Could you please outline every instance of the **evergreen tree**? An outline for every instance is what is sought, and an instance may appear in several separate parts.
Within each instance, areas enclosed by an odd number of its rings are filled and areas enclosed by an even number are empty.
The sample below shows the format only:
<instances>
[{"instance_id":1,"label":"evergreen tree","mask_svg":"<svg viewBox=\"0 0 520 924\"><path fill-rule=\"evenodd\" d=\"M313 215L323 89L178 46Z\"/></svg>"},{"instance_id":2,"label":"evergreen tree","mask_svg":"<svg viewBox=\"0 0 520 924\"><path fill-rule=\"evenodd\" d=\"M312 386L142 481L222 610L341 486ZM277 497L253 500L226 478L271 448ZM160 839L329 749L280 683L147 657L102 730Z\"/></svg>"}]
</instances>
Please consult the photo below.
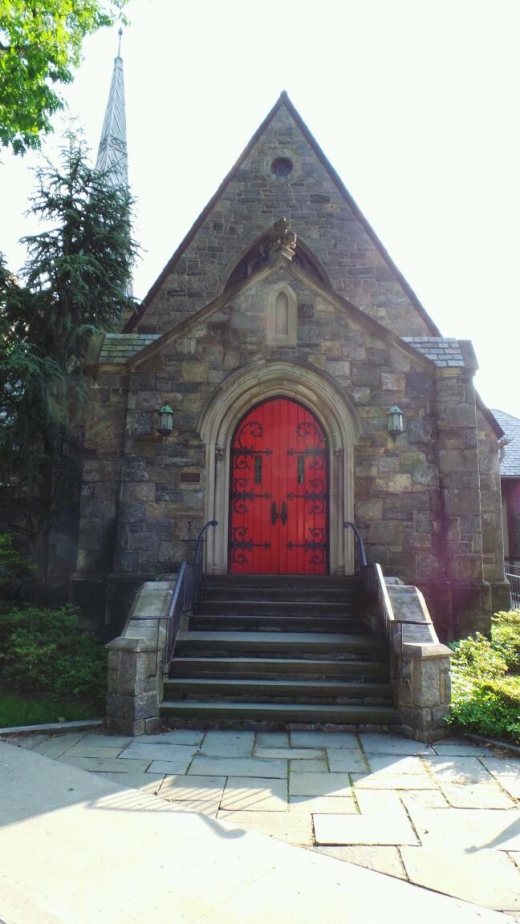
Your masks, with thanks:
<instances>
[{"instance_id":1,"label":"evergreen tree","mask_svg":"<svg viewBox=\"0 0 520 924\"><path fill-rule=\"evenodd\" d=\"M130 231L131 198L127 188L114 186L112 177L89 166L85 146L72 136L56 167L47 162L37 171L37 187L29 210L45 223L45 230L24 239L29 255L18 281L7 270L4 262L0 262L0 501L18 526L37 539L38 583L45 584L48 533L64 502L70 504L77 490L81 404L85 394L84 363L91 336L113 328L135 303L128 295L132 264L138 251Z\"/></svg>"}]
</instances>

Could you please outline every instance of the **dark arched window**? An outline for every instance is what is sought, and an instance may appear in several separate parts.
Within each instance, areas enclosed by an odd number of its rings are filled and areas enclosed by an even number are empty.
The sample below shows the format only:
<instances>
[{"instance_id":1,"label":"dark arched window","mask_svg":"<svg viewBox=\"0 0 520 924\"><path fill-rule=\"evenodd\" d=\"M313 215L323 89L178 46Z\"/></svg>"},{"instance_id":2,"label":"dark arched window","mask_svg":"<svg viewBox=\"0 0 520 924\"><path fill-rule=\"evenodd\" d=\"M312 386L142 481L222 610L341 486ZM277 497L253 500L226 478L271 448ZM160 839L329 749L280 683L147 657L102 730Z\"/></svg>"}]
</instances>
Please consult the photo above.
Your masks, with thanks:
<instances>
[{"instance_id":1,"label":"dark arched window","mask_svg":"<svg viewBox=\"0 0 520 924\"><path fill-rule=\"evenodd\" d=\"M265 236L257 242L243 257L232 272L225 286L226 290L253 275L266 266L269 261L269 254L268 249L269 237ZM292 259L293 263L299 266L306 272L321 282L327 285L328 281L314 258L298 242L295 254Z\"/></svg>"}]
</instances>

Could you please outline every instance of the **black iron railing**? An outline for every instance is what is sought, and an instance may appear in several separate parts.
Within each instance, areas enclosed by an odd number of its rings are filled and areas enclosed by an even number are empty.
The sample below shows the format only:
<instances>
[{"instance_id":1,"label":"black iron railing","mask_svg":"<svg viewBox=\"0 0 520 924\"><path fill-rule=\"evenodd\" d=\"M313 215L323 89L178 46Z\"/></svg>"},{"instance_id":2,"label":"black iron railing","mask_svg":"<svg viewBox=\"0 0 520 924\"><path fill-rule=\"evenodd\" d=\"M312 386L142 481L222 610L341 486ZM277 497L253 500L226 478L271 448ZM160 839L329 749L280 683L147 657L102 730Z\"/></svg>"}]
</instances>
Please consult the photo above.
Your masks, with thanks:
<instances>
[{"instance_id":1,"label":"black iron railing","mask_svg":"<svg viewBox=\"0 0 520 924\"><path fill-rule=\"evenodd\" d=\"M202 575L202 568L203 546L206 533L210 528L218 525L218 521L208 521L200 532L197 539L193 561L182 561L177 577L175 587L165 623L165 635L162 660L164 669L169 664L173 656L174 649L183 616L192 609L197 597Z\"/></svg>"},{"instance_id":2,"label":"black iron railing","mask_svg":"<svg viewBox=\"0 0 520 924\"><path fill-rule=\"evenodd\" d=\"M512 608L520 608L520 564L515 564L507 562L505 564L505 576L510 585L511 597L511 604Z\"/></svg>"},{"instance_id":3,"label":"black iron railing","mask_svg":"<svg viewBox=\"0 0 520 924\"><path fill-rule=\"evenodd\" d=\"M354 536L354 569L356 576L363 577L363 571L367 566L367 560L362 537L358 529L355 524L349 521L344 521L344 528L348 528L352 529Z\"/></svg>"}]
</instances>

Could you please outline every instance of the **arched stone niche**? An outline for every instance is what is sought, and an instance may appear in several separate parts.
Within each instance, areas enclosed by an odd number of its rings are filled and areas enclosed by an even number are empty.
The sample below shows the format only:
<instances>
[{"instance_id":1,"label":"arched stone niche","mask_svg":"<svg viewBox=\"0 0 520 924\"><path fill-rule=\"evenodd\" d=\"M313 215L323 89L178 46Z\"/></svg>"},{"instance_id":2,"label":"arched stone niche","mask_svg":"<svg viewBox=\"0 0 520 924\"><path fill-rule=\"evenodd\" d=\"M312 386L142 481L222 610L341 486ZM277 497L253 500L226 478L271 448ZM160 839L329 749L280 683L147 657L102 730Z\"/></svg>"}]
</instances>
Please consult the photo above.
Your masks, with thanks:
<instances>
[{"instance_id":1,"label":"arched stone niche","mask_svg":"<svg viewBox=\"0 0 520 924\"><path fill-rule=\"evenodd\" d=\"M285 346L294 346L297 342L297 300L296 295L291 287L285 283L274 285L269 294L267 313L267 341L270 345Z\"/></svg>"},{"instance_id":2,"label":"arched stone niche","mask_svg":"<svg viewBox=\"0 0 520 924\"><path fill-rule=\"evenodd\" d=\"M206 542L205 573L226 573L228 568L229 496L230 474L230 447L235 428L250 408L261 401L278 396L291 398L307 406L319 419L325 431L330 449L330 488L329 527L330 575L352 574L354 561L351 531L343 529L344 520L353 520L354 506L354 446L362 432L361 421L351 400L333 380L317 371L292 363L260 361L230 376L221 386L204 413L200 423L200 435L206 446L206 473L205 521L218 520L218 527L210 531Z\"/></svg>"}]
</instances>

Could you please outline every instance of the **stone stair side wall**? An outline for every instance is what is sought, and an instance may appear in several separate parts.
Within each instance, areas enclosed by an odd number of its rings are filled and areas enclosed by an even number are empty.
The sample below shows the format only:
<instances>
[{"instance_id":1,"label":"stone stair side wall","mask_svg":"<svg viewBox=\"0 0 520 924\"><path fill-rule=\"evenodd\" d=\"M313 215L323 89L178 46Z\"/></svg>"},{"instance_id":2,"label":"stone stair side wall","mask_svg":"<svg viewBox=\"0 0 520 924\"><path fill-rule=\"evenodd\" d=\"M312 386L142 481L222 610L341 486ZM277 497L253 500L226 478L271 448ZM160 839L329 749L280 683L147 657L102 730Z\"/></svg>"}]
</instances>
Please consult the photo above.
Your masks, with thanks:
<instances>
[{"instance_id":1,"label":"stone stair side wall","mask_svg":"<svg viewBox=\"0 0 520 924\"><path fill-rule=\"evenodd\" d=\"M113 733L136 736L156 731L160 724L159 708L163 695L163 669L169 612L176 581L172 580L145 582L138 592L121 635L107 645L108 656L107 727Z\"/></svg>"},{"instance_id":2,"label":"stone stair side wall","mask_svg":"<svg viewBox=\"0 0 520 924\"><path fill-rule=\"evenodd\" d=\"M446 717L451 701L450 649L439 642L424 597L417 587L403 584L398 578L385 578L387 598L388 622L388 642L390 650L391 674L396 707L401 717L404 733L418 740L432 741L446 736Z\"/></svg>"}]
</instances>

